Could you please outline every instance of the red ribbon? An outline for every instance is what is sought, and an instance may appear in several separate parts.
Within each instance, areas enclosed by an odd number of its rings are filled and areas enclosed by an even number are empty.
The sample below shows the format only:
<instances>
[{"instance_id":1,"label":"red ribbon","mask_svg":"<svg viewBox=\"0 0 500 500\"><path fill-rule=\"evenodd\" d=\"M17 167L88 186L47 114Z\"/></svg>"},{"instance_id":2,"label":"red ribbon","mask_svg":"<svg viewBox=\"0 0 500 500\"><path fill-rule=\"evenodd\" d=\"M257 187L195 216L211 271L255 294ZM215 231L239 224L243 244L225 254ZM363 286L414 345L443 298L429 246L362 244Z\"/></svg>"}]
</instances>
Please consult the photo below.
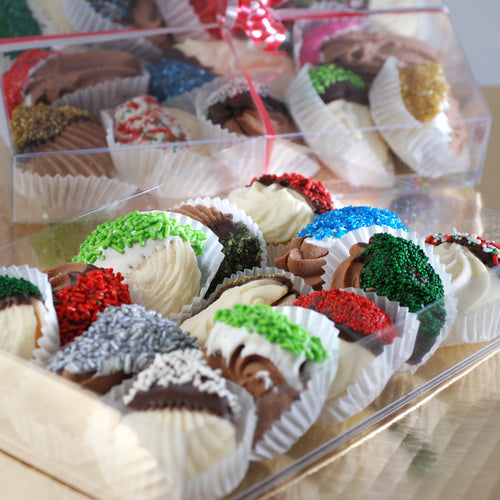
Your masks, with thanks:
<instances>
[{"instance_id":1,"label":"red ribbon","mask_svg":"<svg viewBox=\"0 0 500 500\"><path fill-rule=\"evenodd\" d=\"M276 53L286 38L286 27L273 14L273 8L281 3L283 0L229 0L226 6L224 14L220 18L220 23L222 28L226 28L232 31L244 31L247 36L252 40L258 48L268 51Z\"/></svg>"}]
</instances>

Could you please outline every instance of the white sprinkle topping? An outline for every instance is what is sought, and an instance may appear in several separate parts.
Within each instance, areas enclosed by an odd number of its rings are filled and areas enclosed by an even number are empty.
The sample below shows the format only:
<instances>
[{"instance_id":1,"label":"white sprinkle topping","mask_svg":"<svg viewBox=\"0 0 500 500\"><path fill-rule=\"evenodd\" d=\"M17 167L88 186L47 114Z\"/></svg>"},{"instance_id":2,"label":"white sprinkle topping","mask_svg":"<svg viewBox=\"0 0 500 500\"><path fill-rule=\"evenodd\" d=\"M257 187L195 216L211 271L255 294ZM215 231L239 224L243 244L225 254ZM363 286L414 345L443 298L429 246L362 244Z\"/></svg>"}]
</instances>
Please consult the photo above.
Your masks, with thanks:
<instances>
[{"instance_id":1,"label":"white sprinkle topping","mask_svg":"<svg viewBox=\"0 0 500 500\"><path fill-rule=\"evenodd\" d=\"M203 357L203 352L198 349L178 350L163 354L157 354L151 364L138 374L128 393L123 397L123 401L126 405L130 403L138 392L147 392L155 384L165 388L175 385L191 384L202 393L216 394L221 398L226 397L234 415L239 414L240 408L236 395L229 391L225 380L220 374L220 370L212 370Z\"/></svg>"}]
</instances>

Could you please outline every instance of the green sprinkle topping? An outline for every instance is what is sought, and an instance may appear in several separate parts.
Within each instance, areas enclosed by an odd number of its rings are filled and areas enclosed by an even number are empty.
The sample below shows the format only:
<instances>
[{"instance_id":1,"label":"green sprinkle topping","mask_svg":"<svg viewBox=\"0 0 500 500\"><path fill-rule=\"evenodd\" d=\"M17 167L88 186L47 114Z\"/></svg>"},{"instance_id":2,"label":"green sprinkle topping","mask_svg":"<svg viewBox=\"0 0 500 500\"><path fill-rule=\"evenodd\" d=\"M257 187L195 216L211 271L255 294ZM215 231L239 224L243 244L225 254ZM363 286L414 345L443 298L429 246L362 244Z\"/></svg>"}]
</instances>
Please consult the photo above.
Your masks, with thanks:
<instances>
[{"instance_id":1,"label":"green sprinkle topping","mask_svg":"<svg viewBox=\"0 0 500 500\"><path fill-rule=\"evenodd\" d=\"M321 362L327 358L327 353L318 337L311 336L304 327L291 322L289 318L281 312L266 304L249 305L245 304L237 304L231 309L219 309L214 316L214 322L221 322L239 328L244 327L251 333L260 333L270 342L278 344L284 349L296 356L304 353L309 360Z\"/></svg>"},{"instance_id":2,"label":"green sprinkle topping","mask_svg":"<svg viewBox=\"0 0 500 500\"><path fill-rule=\"evenodd\" d=\"M426 306L444 298L444 289L441 279L430 263L428 258L422 248L409 240L386 233L376 233L370 240L370 245L357 257L364 262L362 271L360 275L360 284L365 291L374 291L409 308L410 312L418 312ZM419 336L427 338L435 338L439 333L446 320L446 312L441 302L420 314L420 321Z\"/></svg>"},{"instance_id":3,"label":"green sprinkle topping","mask_svg":"<svg viewBox=\"0 0 500 500\"><path fill-rule=\"evenodd\" d=\"M169 218L164 212L157 212L143 213L136 211L118 218L111 222L107 221L97 227L86 240L81 244L79 253L73 258L73 262L93 263L99 260L104 260L104 250L112 248L117 252L123 254L126 248L131 248L135 243L144 246L147 239L162 240L172 236L177 236L190 243L196 255L202 255L207 236L203 231L194 229L189 225L181 225L173 218Z\"/></svg>"},{"instance_id":4,"label":"green sprinkle topping","mask_svg":"<svg viewBox=\"0 0 500 500\"><path fill-rule=\"evenodd\" d=\"M43 298L41 293L37 286L27 280L23 278L18 278L2 275L0 278L0 297L2 298L12 296L18 294L23 294L27 296L34 297L42 300Z\"/></svg>"},{"instance_id":5,"label":"green sprinkle topping","mask_svg":"<svg viewBox=\"0 0 500 500\"><path fill-rule=\"evenodd\" d=\"M333 64L324 65L314 68L309 71L309 76L314 87L318 94L324 94L327 88L339 82L343 82L347 81L356 87L363 89L365 85L361 77L350 70L339 67L332 63Z\"/></svg>"}]
</instances>

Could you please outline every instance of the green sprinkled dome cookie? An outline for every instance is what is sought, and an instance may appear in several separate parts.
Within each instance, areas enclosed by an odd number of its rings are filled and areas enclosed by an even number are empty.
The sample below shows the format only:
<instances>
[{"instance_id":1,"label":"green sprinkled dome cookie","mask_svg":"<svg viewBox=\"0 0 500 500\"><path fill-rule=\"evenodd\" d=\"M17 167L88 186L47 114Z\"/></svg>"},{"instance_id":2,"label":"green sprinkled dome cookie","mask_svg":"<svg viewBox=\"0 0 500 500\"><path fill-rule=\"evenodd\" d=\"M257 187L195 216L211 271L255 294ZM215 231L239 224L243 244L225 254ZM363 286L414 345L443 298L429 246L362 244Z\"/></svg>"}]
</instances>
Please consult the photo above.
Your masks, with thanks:
<instances>
[{"instance_id":1,"label":"green sprinkled dome cookie","mask_svg":"<svg viewBox=\"0 0 500 500\"><path fill-rule=\"evenodd\" d=\"M201 225L194 221L195 227L188 223L183 223L163 212L139 212L135 211L111 221L99 225L83 243L73 261L95 264L122 274L125 282L129 284L132 302L141 304L166 316L180 311L184 305L190 304L200 293L202 285L202 276L198 256L203 259L209 231L204 231Z\"/></svg>"},{"instance_id":2,"label":"green sprinkled dome cookie","mask_svg":"<svg viewBox=\"0 0 500 500\"><path fill-rule=\"evenodd\" d=\"M223 376L245 388L256 401L258 418L257 428L254 442L259 442L275 421L280 420L282 413L291 410L296 404L303 405L299 401L305 391L327 372L328 363L330 348L326 349L322 339L329 343L326 336L336 340L338 331L330 321L317 312L289 307L282 310L263 304L250 305L244 304L236 304L230 309L220 309L214 315L214 324L204 348L206 358L212 369L220 369ZM327 335L321 338L312 336L304 325L309 328L313 325L307 321L307 316L294 315L298 310L317 315L323 320L327 321L329 325L321 324ZM327 388L323 394L315 393L316 402L326 397ZM303 409L308 415L312 408ZM317 408L318 414L321 408Z\"/></svg>"},{"instance_id":3,"label":"green sprinkled dome cookie","mask_svg":"<svg viewBox=\"0 0 500 500\"><path fill-rule=\"evenodd\" d=\"M386 233L376 233L370 239L368 244L357 244L350 248L351 256L339 265L333 274L331 288L359 287L366 291L371 291L397 302L402 306L408 307L410 312L419 312L420 325L414 351L409 361L410 364L417 364L435 343L446 321L446 311L443 303L444 295L444 288L441 278L430 262L429 258L420 246L412 241Z\"/></svg>"}]
</instances>

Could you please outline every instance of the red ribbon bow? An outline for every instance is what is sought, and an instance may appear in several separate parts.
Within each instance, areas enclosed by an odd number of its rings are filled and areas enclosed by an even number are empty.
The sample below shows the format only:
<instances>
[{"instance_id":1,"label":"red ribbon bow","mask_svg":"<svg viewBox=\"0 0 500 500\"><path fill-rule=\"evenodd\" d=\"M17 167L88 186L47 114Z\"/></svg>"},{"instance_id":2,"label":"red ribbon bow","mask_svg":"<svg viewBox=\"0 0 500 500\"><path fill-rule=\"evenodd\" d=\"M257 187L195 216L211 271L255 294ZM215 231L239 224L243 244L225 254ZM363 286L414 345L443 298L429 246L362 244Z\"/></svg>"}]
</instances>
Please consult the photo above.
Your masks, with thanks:
<instances>
[{"instance_id":1,"label":"red ribbon bow","mask_svg":"<svg viewBox=\"0 0 500 500\"><path fill-rule=\"evenodd\" d=\"M261 49L272 52L277 52L279 48L286 39L286 29L284 25L273 16L273 7L283 2L280 0L229 0L226 6L225 13L221 16L220 21L221 27L235 31L240 30L244 31L247 36L252 39L256 46Z\"/></svg>"}]
</instances>

